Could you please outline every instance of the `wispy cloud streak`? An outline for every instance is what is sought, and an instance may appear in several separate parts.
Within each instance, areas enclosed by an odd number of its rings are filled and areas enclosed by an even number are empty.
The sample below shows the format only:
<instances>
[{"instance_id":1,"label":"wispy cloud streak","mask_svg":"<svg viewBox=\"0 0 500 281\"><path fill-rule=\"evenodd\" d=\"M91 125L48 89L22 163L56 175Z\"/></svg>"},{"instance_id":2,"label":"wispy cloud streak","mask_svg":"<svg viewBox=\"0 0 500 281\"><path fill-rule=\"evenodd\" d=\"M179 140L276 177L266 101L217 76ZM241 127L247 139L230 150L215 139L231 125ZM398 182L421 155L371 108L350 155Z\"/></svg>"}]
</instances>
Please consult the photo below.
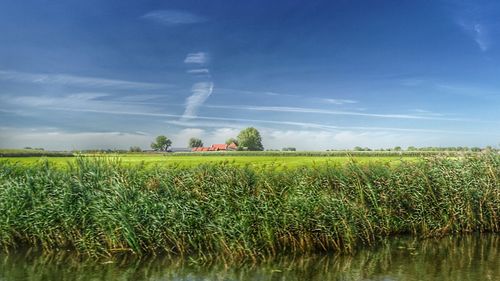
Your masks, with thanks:
<instances>
[{"instance_id":1,"label":"wispy cloud streak","mask_svg":"<svg viewBox=\"0 0 500 281\"><path fill-rule=\"evenodd\" d=\"M208 62L208 55L204 52L199 52L195 53L189 53L186 57L184 61L184 63L189 64L204 64Z\"/></svg>"},{"instance_id":2,"label":"wispy cloud streak","mask_svg":"<svg viewBox=\"0 0 500 281\"><path fill-rule=\"evenodd\" d=\"M326 103L338 105L349 104L354 104L358 102L354 100L344 99L338 99L326 98L321 100Z\"/></svg>"},{"instance_id":3,"label":"wispy cloud streak","mask_svg":"<svg viewBox=\"0 0 500 281\"><path fill-rule=\"evenodd\" d=\"M0 70L0 80L5 80L24 83L45 84L63 85L72 86L95 88L129 89L136 89L145 90L160 89L168 87L170 86L166 84L150 83L131 81L110 79L91 77L70 75L66 74L43 74L19 72L7 70Z\"/></svg>"},{"instance_id":4,"label":"wispy cloud streak","mask_svg":"<svg viewBox=\"0 0 500 281\"><path fill-rule=\"evenodd\" d=\"M257 91L247 90L228 88L217 88L217 93L224 94L234 95L235 94L241 95L262 96L266 96L287 97L298 98L302 98L304 97L300 95L290 94L279 93L268 91Z\"/></svg>"},{"instance_id":5,"label":"wispy cloud streak","mask_svg":"<svg viewBox=\"0 0 500 281\"><path fill-rule=\"evenodd\" d=\"M337 130L341 129L358 130L373 130L377 131L382 130L409 132L422 132L435 133L473 135L480 135L485 133L480 132L441 130L410 128L380 127L368 127L352 126L348 127L344 126L336 126L316 123L300 122L279 121L254 119L233 118L219 117L197 116L194 118L189 120L211 120L218 121L241 122L247 124L269 124L282 125L295 126L307 128L312 128L322 130ZM184 117L183 115L173 114L144 112L124 111L97 110L91 109L73 109L53 107L52 110L97 113L130 116L159 117L174 118ZM183 124L187 127L192 127L193 124L199 125L199 124L187 122L188 120L173 122L177 125L181 125ZM500 136L499 134L491 134L496 136Z\"/></svg>"},{"instance_id":6,"label":"wispy cloud streak","mask_svg":"<svg viewBox=\"0 0 500 281\"><path fill-rule=\"evenodd\" d=\"M498 5L497 1L467 0L461 1L447 1L451 9L455 22L467 35L471 37L482 52L486 52L492 47L494 38L498 36L497 31L498 19L497 15L500 10L500 5ZM494 14L494 18L490 16Z\"/></svg>"},{"instance_id":7,"label":"wispy cloud streak","mask_svg":"<svg viewBox=\"0 0 500 281\"><path fill-rule=\"evenodd\" d=\"M294 113L312 113L316 114L339 115L357 116L368 117L384 118L405 119L423 119L436 120L459 121L465 121L468 119L450 118L443 118L424 116L417 115L399 114L384 114L370 113L347 111L340 111L320 109L312 108L292 107L270 106L245 106L231 105L227 106L223 105L206 105L204 106L212 108L231 109L258 111L285 112Z\"/></svg>"},{"instance_id":8,"label":"wispy cloud streak","mask_svg":"<svg viewBox=\"0 0 500 281\"><path fill-rule=\"evenodd\" d=\"M191 69L186 72L190 74L194 74L203 75L208 74L210 73L208 69L204 68L202 69Z\"/></svg>"},{"instance_id":9,"label":"wispy cloud streak","mask_svg":"<svg viewBox=\"0 0 500 281\"><path fill-rule=\"evenodd\" d=\"M149 100L150 98L157 99L155 95L136 95L116 96L110 93L90 92L82 92L78 93L60 94L50 95L46 94L36 95L0 95L0 109L17 109L16 115L25 114L39 114L41 110L50 110L53 108L59 108L76 109L81 108L101 110L118 111L132 111L153 112L164 109L166 105L172 105L167 103L161 104Z\"/></svg>"},{"instance_id":10,"label":"wispy cloud streak","mask_svg":"<svg viewBox=\"0 0 500 281\"><path fill-rule=\"evenodd\" d=\"M198 109L208 98L212 94L213 90L213 82L198 82L193 85L192 90L192 95L187 98L186 103L186 107L184 113L182 117L185 118L190 118L195 117Z\"/></svg>"},{"instance_id":11,"label":"wispy cloud streak","mask_svg":"<svg viewBox=\"0 0 500 281\"><path fill-rule=\"evenodd\" d=\"M89 105L89 102L97 101L97 99L109 96L108 94L102 93L77 93L64 96L12 96L6 98L5 102L12 104L34 107L57 106L61 106L76 107L85 105Z\"/></svg>"},{"instance_id":12,"label":"wispy cloud streak","mask_svg":"<svg viewBox=\"0 0 500 281\"><path fill-rule=\"evenodd\" d=\"M460 25L465 32L471 36L481 51L485 52L486 51L490 48L491 43L491 39L490 37L488 28L483 24L474 21L470 22L469 21L461 20L458 24Z\"/></svg>"},{"instance_id":13,"label":"wispy cloud streak","mask_svg":"<svg viewBox=\"0 0 500 281\"><path fill-rule=\"evenodd\" d=\"M157 11L152 11L142 16L142 18L153 21L157 23L169 26L175 25L190 24L205 22L208 19L189 12L176 10L155 10Z\"/></svg>"},{"instance_id":14,"label":"wispy cloud streak","mask_svg":"<svg viewBox=\"0 0 500 281\"><path fill-rule=\"evenodd\" d=\"M186 105L184 113L182 117L183 120L195 117L198 109L210 96L212 94L214 85L212 81L205 81L201 82L198 82L193 85L191 91L192 94L186 100ZM195 53L188 53L183 63L190 64L204 64L208 63L208 54L204 52L199 52ZM204 74L206 75L205 80L206 78L210 79L209 70L208 68L202 68L198 69L194 69L188 70L188 73L195 75Z\"/></svg>"}]
</instances>

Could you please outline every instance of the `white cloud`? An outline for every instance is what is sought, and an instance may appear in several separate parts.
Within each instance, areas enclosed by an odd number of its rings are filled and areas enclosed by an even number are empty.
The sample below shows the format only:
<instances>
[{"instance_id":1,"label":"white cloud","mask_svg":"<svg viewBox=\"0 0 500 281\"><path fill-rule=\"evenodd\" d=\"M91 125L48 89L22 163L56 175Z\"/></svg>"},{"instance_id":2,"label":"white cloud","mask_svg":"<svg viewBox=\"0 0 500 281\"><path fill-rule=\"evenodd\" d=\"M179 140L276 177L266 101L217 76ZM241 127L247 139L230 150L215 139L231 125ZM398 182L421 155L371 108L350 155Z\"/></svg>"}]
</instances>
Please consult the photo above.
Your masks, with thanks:
<instances>
[{"instance_id":1,"label":"white cloud","mask_svg":"<svg viewBox=\"0 0 500 281\"><path fill-rule=\"evenodd\" d=\"M268 149L280 149L284 147L295 147L300 150L315 150L338 149L351 149L356 146L375 148L386 148L398 146L406 147L411 146L421 147L426 146L460 146L472 144L482 146L488 145L483 136L477 135L464 138L455 138L451 140L447 136L439 134L429 134L414 132L402 132L374 131L363 131L341 130L336 132L317 130L279 130L266 128L260 129L264 147Z\"/></svg>"},{"instance_id":2,"label":"white cloud","mask_svg":"<svg viewBox=\"0 0 500 281\"><path fill-rule=\"evenodd\" d=\"M361 131L344 130L334 131L328 131L311 129L291 130L273 128L258 126L257 128L260 132L263 140L263 144L266 149L280 149L284 147L295 147L300 150L351 149L356 146L375 148L387 148L397 146L433 146L449 144L449 139L442 135L430 134L424 134L416 132ZM215 130L202 130L201 134L195 136L202 139L205 145L209 145L215 143L222 143L229 138L237 136L241 128L234 128L222 127ZM463 145L463 139L458 139L452 145ZM187 144L187 134L184 138Z\"/></svg>"},{"instance_id":3,"label":"white cloud","mask_svg":"<svg viewBox=\"0 0 500 281\"><path fill-rule=\"evenodd\" d=\"M186 107L182 119L191 118L195 116L198 109L208 98L212 94L213 90L213 82L196 82L192 87L192 95L186 99ZM208 55L204 52L199 52L197 53L189 53L186 57L184 61L187 64L204 64L208 62ZM205 68L195 69L188 70L188 73L197 74L209 74L209 70Z\"/></svg>"},{"instance_id":4,"label":"white cloud","mask_svg":"<svg viewBox=\"0 0 500 281\"><path fill-rule=\"evenodd\" d=\"M94 101L97 99L108 96L108 94L102 93L78 93L74 94L70 94L65 96L16 96L6 97L5 102L8 103L31 107L61 106L66 106L70 107L73 106L80 107L85 105L89 102Z\"/></svg>"},{"instance_id":5,"label":"white cloud","mask_svg":"<svg viewBox=\"0 0 500 281\"><path fill-rule=\"evenodd\" d=\"M181 127L192 127L215 128L225 127L230 128L241 128L245 126L241 123L236 123L234 119L230 120L234 122L230 122L228 119L230 118L222 118L225 120L219 121L219 119L214 119L214 121L208 121L212 119L208 119L197 120L193 119L175 120L170 120L164 121L165 123ZM197 119L199 118L198 116Z\"/></svg>"},{"instance_id":6,"label":"white cloud","mask_svg":"<svg viewBox=\"0 0 500 281\"><path fill-rule=\"evenodd\" d=\"M382 131L375 132L342 130L338 131L310 130L283 130L266 127L258 126L260 132L263 140L264 147L268 149L280 149L283 147L295 147L300 150L350 149L355 146L359 146L375 148L384 148L398 146L416 146L437 145L443 140L442 136L437 136L433 134L407 133L402 133ZM242 128L224 127L220 127L214 130L208 130L203 126L184 129L172 137L173 142L175 147L185 147L190 137L195 137L200 138L206 146L216 143L223 143L229 138L237 136Z\"/></svg>"},{"instance_id":7,"label":"white cloud","mask_svg":"<svg viewBox=\"0 0 500 281\"><path fill-rule=\"evenodd\" d=\"M192 24L204 22L208 19L189 12L176 10L155 10L157 11L152 11L142 16L142 18L154 21L154 22L165 25L171 25Z\"/></svg>"},{"instance_id":8,"label":"white cloud","mask_svg":"<svg viewBox=\"0 0 500 281\"><path fill-rule=\"evenodd\" d=\"M382 118L405 119L420 119L437 120L460 121L464 121L467 119L449 118L442 118L426 116L415 115L401 114L385 114L369 113L350 111L342 111L330 110L311 108L291 107L273 106L250 106L244 105L240 106L236 105L231 105L227 106L223 105L204 105L211 108L232 109L236 109L254 111L264 111L279 112L302 113L324 114L331 115L343 115L354 116L371 117Z\"/></svg>"},{"instance_id":9,"label":"white cloud","mask_svg":"<svg viewBox=\"0 0 500 281\"><path fill-rule=\"evenodd\" d=\"M74 109L88 109L111 110L147 110L139 101L139 97L129 96L127 97L133 100L126 99L123 101L120 99L110 99L112 95L105 93L84 92L80 93L74 93L63 95L51 95L29 96L4 95L0 97L1 102L6 105L14 105L20 107L35 107L38 109L65 108L69 110ZM108 98L105 101L104 98Z\"/></svg>"},{"instance_id":10,"label":"white cloud","mask_svg":"<svg viewBox=\"0 0 500 281\"><path fill-rule=\"evenodd\" d=\"M350 149L356 146L375 148L384 148L398 146L435 146L444 145L448 146L475 145L483 146L492 144L486 141L483 135L478 134L464 138L455 138L451 139L445 135L410 132L367 131L340 130L336 131L329 131L313 129L278 129L260 126L256 126L262 136L264 147L268 149L280 149L284 147L295 147L302 150ZM131 146L137 145L145 149L149 149L149 145L156 135L142 132L67 132L52 128L21 129L17 128L0 127L0 147L9 148L21 148L27 146L43 147L50 150L107 149L127 149ZM206 146L216 143L224 143L228 138L237 136L241 128L221 127L214 130L202 127L184 129L177 132L168 131L167 135L172 139L174 147L186 147L189 139L193 137L201 138Z\"/></svg>"},{"instance_id":11,"label":"white cloud","mask_svg":"<svg viewBox=\"0 0 500 281\"><path fill-rule=\"evenodd\" d=\"M135 131L134 133L138 135L140 135L149 136L150 134L146 132L140 131Z\"/></svg>"},{"instance_id":12,"label":"white cloud","mask_svg":"<svg viewBox=\"0 0 500 281\"><path fill-rule=\"evenodd\" d=\"M234 138L239 134L240 130L241 129L231 128L218 128L214 130L213 130L207 134L208 135L204 137L205 144L208 144L225 143L226 140L230 138Z\"/></svg>"},{"instance_id":13,"label":"white cloud","mask_svg":"<svg viewBox=\"0 0 500 281\"><path fill-rule=\"evenodd\" d=\"M338 99L324 98L326 99L322 99L322 101L328 103L338 105L349 104L353 104L358 102L354 100L344 99Z\"/></svg>"},{"instance_id":14,"label":"white cloud","mask_svg":"<svg viewBox=\"0 0 500 281\"><path fill-rule=\"evenodd\" d=\"M481 51L484 52L488 51L492 46L496 37L498 37L498 27L497 29L498 22L497 15L500 10L497 2L488 0L484 1L478 0L463 0L461 1L448 1L448 6L453 17L454 22L473 40Z\"/></svg>"},{"instance_id":15,"label":"white cloud","mask_svg":"<svg viewBox=\"0 0 500 281\"><path fill-rule=\"evenodd\" d=\"M4 80L27 83L42 84L48 84L97 88L126 89L138 89L145 90L160 89L168 87L170 85L162 84L141 82L109 79L63 74L43 74L19 72L7 70L0 70L0 79Z\"/></svg>"},{"instance_id":16,"label":"white cloud","mask_svg":"<svg viewBox=\"0 0 500 281\"><path fill-rule=\"evenodd\" d=\"M257 124L265 124L282 125L323 130L337 131L340 130L372 130L377 131L384 130L389 131L412 132L447 134L466 135L481 135L481 132L462 131L440 130L429 129L411 128L383 127L371 127L349 126L336 126L318 123L298 122L285 121L265 120L254 119L232 118L221 117L195 116L191 118L187 118L183 115L162 113L144 112L130 110L124 111L76 108L60 107L52 107L47 109L63 111L82 112L119 115L127 116L145 116L163 118L181 118L181 121L173 120L165 122L172 124L185 127L202 126L212 127L216 126L224 125L224 123L216 123L212 121L228 121L235 127L241 127L237 124L251 126ZM210 119L211 122L207 123L202 122ZM490 134L493 136L500 136L497 134ZM191 121L196 119L196 122Z\"/></svg>"},{"instance_id":17,"label":"white cloud","mask_svg":"<svg viewBox=\"0 0 500 281\"><path fill-rule=\"evenodd\" d=\"M482 51L486 51L489 49L490 45L490 39L488 34L488 30L481 24L478 23L474 25L473 29L475 33L475 41L478 45Z\"/></svg>"},{"instance_id":18,"label":"white cloud","mask_svg":"<svg viewBox=\"0 0 500 281\"><path fill-rule=\"evenodd\" d=\"M204 64L208 62L208 54L204 52L199 52L195 53L189 53L186 57L184 61L184 63L189 64Z\"/></svg>"},{"instance_id":19,"label":"white cloud","mask_svg":"<svg viewBox=\"0 0 500 281\"><path fill-rule=\"evenodd\" d=\"M146 134L142 134L122 132L66 132L55 129L28 129L6 128L0 128L0 147L11 148L20 148L28 146L35 147L43 147L49 150L107 149L128 149L130 146L137 145L147 150L154 136Z\"/></svg>"},{"instance_id":20,"label":"white cloud","mask_svg":"<svg viewBox=\"0 0 500 281\"><path fill-rule=\"evenodd\" d=\"M344 131L334 132L310 130L263 130L262 133L265 147L270 148L279 149L285 147L291 146L301 150L315 150L338 149L350 149L356 146L365 146L373 148L392 147L397 145L401 145L405 146L420 143L427 143L435 137L423 137L420 135L404 134L385 132L362 132Z\"/></svg>"},{"instance_id":21,"label":"white cloud","mask_svg":"<svg viewBox=\"0 0 500 281\"><path fill-rule=\"evenodd\" d=\"M440 113L436 113L428 110L420 109L413 109L412 112L414 112L419 115L426 116L435 116L439 117L444 115Z\"/></svg>"},{"instance_id":22,"label":"white cloud","mask_svg":"<svg viewBox=\"0 0 500 281\"><path fill-rule=\"evenodd\" d=\"M200 138L203 142L205 146L209 146L216 143L224 143L227 139L232 137L236 137L240 131L240 129L222 127L213 130L209 130L197 128L190 128L184 129L179 132L172 137L173 145L175 147L186 147L190 138L193 137Z\"/></svg>"},{"instance_id":23,"label":"white cloud","mask_svg":"<svg viewBox=\"0 0 500 281\"><path fill-rule=\"evenodd\" d=\"M186 107L182 118L190 118L196 116L197 110L205 101L211 94L213 90L213 82L198 82L193 85L192 90L192 95L187 98L186 103Z\"/></svg>"},{"instance_id":24,"label":"white cloud","mask_svg":"<svg viewBox=\"0 0 500 281\"><path fill-rule=\"evenodd\" d=\"M183 129L173 136L171 137L173 145L173 147L187 147L188 142L190 138L194 137L199 138L203 138L203 137L206 132L204 129L196 128L185 128L187 129Z\"/></svg>"},{"instance_id":25,"label":"white cloud","mask_svg":"<svg viewBox=\"0 0 500 281\"><path fill-rule=\"evenodd\" d=\"M151 113L165 111L165 105L157 102L153 102L149 99L158 99L158 97L153 95L130 95L117 97L111 94L99 92L82 92L78 93L73 93L62 95L32 95L28 96L8 95L0 95L0 110L11 110L10 114L30 116L35 116L42 113L38 110L59 110L81 112L134 112Z\"/></svg>"},{"instance_id":26,"label":"white cloud","mask_svg":"<svg viewBox=\"0 0 500 281\"><path fill-rule=\"evenodd\" d=\"M205 68L201 68L203 69L191 69L187 71L187 73L192 74L209 74L209 70Z\"/></svg>"},{"instance_id":27,"label":"white cloud","mask_svg":"<svg viewBox=\"0 0 500 281\"><path fill-rule=\"evenodd\" d=\"M486 25L476 22L469 22L462 20L459 23L459 24L465 32L471 36L481 51L485 52L486 51L490 48L491 44L491 38L489 32L489 30Z\"/></svg>"},{"instance_id":28,"label":"white cloud","mask_svg":"<svg viewBox=\"0 0 500 281\"><path fill-rule=\"evenodd\" d=\"M249 119L235 118L217 117L197 116L196 118L190 119L186 119L181 121L175 120L167 120L165 123L183 127L219 128L223 127L235 129L241 129L245 127L258 125L261 126L279 126L279 128L296 127L310 130L336 132L344 131L365 132L384 132L407 133L422 133L438 135L447 135L451 134L458 135L482 135L478 132L463 131L441 130L432 129L410 128L363 126L336 126L332 125L306 122L279 121L273 120L267 120ZM178 117L175 115L168 115L167 117ZM500 136L499 134L491 134L495 136Z\"/></svg>"},{"instance_id":29,"label":"white cloud","mask_svg":"<svg viewBox=\"0 0 500 281\"><path fill-rule=\"evenodd\" d=\"M235 94L241 95L260 96L269 96L286 97L299 98L303 98L303 96L294 94L290 94L280 93L269 91L257 91L247 90L228 88L217 88L217 92L223 94L228 94L232 96Z\"/></svg>"},{"instance_id":30,"label":"white cloud","mask_svg":"<svg viewBox=\"0 0 500 281\"><path fill-rule=\"evenodd\" d=\"M135 94L131 95L122 95L118 97L114 97L118 100L124 102L135 102L139 103L154 100L160 99L165 100L165 98L169 96L165 94Z\"/></svg>"}]
</instances>

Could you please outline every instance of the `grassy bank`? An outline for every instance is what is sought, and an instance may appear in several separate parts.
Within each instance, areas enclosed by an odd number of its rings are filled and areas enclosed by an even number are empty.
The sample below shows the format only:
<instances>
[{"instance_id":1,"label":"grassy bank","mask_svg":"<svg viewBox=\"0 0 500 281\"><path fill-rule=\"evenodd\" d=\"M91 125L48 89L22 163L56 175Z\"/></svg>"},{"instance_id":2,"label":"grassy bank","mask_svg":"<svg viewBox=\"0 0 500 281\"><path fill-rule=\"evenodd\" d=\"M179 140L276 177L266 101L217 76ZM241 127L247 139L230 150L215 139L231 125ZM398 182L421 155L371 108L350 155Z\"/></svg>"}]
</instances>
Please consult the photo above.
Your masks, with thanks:
<instances>
[{"instance_id":1,"label":"grassy bank","mask_svg":"<svg viewBox=\"0 0 500 281\"><path fill-rule=\"evenodd\" d=\"M478 154L454 159L437 157L416 161L404 161L399 165L345 163L278 170L269 166L256 169L225 164L209 164L186 168L123 166L117 158L79 158L67 169L54 168L49 162L26 166L5 161L0 163L0 244L6 248L24 244L41 246L46 250L69 248L93 255L110 255L118 252L191 254L205 256L222 254L234 257L273 255L280 252L339 251L350 251L357 245L371 242L380 237L402 233L426 236L475 231L500 232L500 156L492 154Z\"/></svg>"}]
</instances>

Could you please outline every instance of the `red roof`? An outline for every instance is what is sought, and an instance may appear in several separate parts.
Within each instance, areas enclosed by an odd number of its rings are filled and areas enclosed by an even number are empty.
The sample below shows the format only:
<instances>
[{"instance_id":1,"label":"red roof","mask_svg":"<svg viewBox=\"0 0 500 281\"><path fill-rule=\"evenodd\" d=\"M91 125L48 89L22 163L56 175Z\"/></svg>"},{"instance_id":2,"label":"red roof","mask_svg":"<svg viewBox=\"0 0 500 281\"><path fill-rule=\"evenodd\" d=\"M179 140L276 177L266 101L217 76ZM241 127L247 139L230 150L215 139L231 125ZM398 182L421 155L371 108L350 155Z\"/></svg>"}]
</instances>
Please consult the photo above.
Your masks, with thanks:
<instances>
[{"instance_id":1,"label":"red roof","mask_svg":"<svg viewBox=\"0 0 500 281\"><path fill-rule=\"evenodd\" d=\"M231 145L223 144L213 144L212 146L208 147L198 147L192 148L193 153L194 152L205 151L220 151L231 150L235 150L237 149L237 145L234 143L229 144Z\"/></svg>"},{"instance_id":2,"label":"red roof","mask_svg":"<svg viewBox=\"0 0 500 281\"><path fill-rule=\"evenodd\" d=\"M208 151L209 148L207 147L196 147L191 149L193 150L191 151L195 152L204 151Z\"/></svg>"},{"instance_id":3,"label":"red roof","mask_svg":"<svg viewBox=\"0 0 500 281\"><path fill-rule=\"evenodd\" d=\"M213 144L211 147L211 149L215 151L222 150L227 150L228 145L226 144Z\"/></svg>"}]
</instances>

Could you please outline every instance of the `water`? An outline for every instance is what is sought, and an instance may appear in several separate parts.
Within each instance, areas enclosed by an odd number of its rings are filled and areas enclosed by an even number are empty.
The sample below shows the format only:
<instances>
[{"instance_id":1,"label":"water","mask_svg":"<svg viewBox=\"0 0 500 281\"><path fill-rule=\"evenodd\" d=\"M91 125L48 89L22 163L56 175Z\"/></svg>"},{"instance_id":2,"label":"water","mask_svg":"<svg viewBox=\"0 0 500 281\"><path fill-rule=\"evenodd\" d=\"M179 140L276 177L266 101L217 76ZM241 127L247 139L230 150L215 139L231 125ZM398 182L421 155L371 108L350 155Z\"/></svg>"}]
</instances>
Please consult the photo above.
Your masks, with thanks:
<instances>
[{"instance_id":1,"label":"water","mask_svg":"<svg viewBox=\"0 0 500 281\"><path fill-rule=\"evenodd\" d=\"M330 254L314 255L295 257L288 256L270 259L256 263L248 262L230 263L219 260L208 263L201 263L184 259L161 258L139 259L130 257L96 261L82 258L69 253L42 255L27 251L19 253L0 254L0 281L15 280L37 281L56 280L148 280L152 281L163 280L187 281L210 280L309 280L317 281L330 280L454 280L500 280L500 235L490 234L488 235L471 235L438 239L419 240L408 238L392 238L381 242L376 246L363 249L351 256Z\"/></svg>"}]
</instances>

